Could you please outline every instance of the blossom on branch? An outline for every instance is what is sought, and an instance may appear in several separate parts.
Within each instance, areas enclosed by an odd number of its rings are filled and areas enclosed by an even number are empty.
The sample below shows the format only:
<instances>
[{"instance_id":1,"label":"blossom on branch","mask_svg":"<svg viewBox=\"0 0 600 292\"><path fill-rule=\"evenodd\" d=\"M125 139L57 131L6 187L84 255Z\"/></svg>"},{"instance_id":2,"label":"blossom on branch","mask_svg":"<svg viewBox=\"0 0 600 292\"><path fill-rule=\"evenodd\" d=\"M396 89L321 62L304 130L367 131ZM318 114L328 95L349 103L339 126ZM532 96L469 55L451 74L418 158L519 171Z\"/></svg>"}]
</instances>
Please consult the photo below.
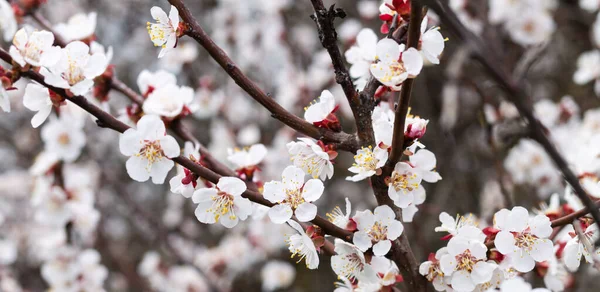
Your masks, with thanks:
<instances>
[{"instance_id":1,"label":"blossom on branch","mask_svg":"<svg viewBox=\"0 0 600 292\"><path fill-rule=\"evenodd\" d=\"M177 45L178 32L179 28L179 11L172 5L168 16L162 8L155 6L151 8L151 14L156 23L147 22L147 29L151 40L155 46L162 48L159 54L158 58L162 58L167 53Z\"/></svg>"},{"instance_id":2,"label":"blossom on branch","mask_svg":"<svg viewBox=\"0 0 600 292\"><path fill-rule=\"evenodd\" d=\"M355 181L353 182L359 181L372 176L376 174L381 174L381 167L383 167L387 161L388 157L388 151L379 147L375 147L373 151L371 146L368 147L364 147L356 152L358 153L354 157L355 163L348 170L351 172L355 173L355 175L351 177L347 177L346 180Z\"/></svg>"},{"instance_id":3,"label":"blossom on branch","mask_svg":"<svg viewBox=\"0 0 600 292\"><path fill-rule=\"evenodd\" d=\"M76 41L68 44L65 48L61 50L61 55L57 63L48 68L42 67L40 72L44 77L45 82L55 87L67 89L74 95L82 96L89 92L94 84L94 78L104 73L108 65L106 58L103 54L98 53L91 55L89 53L90 49L84 42Z\"/></svg>"},{"instance_id":4,"label":"blossom on branch","mask_svg":"<svg viewBox=\"0 0 600 292\"><path fill-rule=\"evenodd\" d=\"M374 214L369 210L358 212L356 214L353 218L357 225L358 231L354 233L353 242L363 253L372 247L373 249L373 253L377 256L383 256L387 254L391 248L393 240L397 239L403 232L404 228L401 222L395 219L395 213L390 207L386 205L375 207Z\"/></svg>"},{"instance_id":5,"label":"blossom on branch","mask_svg":"<svg viewBox=\"0 0 600 292\"><path fill-rule=\"evenodd\" d=\"M158 115L168 119L173 119L181 115L185 116L193 111L190 105L194 98L194 92L192 88L185 86L180 87L174 84L167 84L152 91L144 102L142 108L146 114Z\"/></svg>"},{"instance_id":6,"label":"blossom on branch","mask_svg":"<svg viewBox=\"0 0 600 292\"><path fill-rule=\"evenodd\" d=\"M335 99L329 90L324 90L319 97L319 101L315 101L309 106L305 108L305 112L304 116L305 120L313 124L318 127L323 128L330 129L337 132L341 131L341 126L338 119L335 114L335 113L339 107L335 103Z\"/></svg>"},{"instance_id":7,"label":"blossom on branch","mask_svg":"<svg viewBox=\"0 0 600 292\"><path fill-rule=\"evenodd\" d=\"M290 158L295 166L300 168L305 172L314 178L318 178L324 180L333 176L334 169L331 161L337 156L337 152L324 145L320 140L316 144L311 138L298 138L299 141L293 141L286 144L290 157Z\"/></svg>"},{"instance_id":8,"label":"blossom on branch","mask_svg":"<svg viewBox=\"0 0 600 292\"><path fill-rule=\"evenodd\" d=\"M553 246L552 241L548 239L552 232L552 228L549 218L544 215L538 215L529 219L529 213L525 208L518 206L511 210L503 209L497 212L494 217L494 228L499 229L494 242L496 247L501 254L508 255L514 268L520 272L530 272L535 266L535 262L542 262L548 260L553 254Z\"/></svg>"},{"instance_id":9,"label":"blossom on branch","mask_svg":"<svg viewBox=\"0 0 600 292\"><path fill-rule=\"evenodd\" d=\"M422 177L409 163L403 162L398 162L395 166L389 181L388 192L388 196L393 200L395 205L401 208L405 208L415 203L415 199L425 197L425 191L421 184Z\"/></svg>"},{"instance_id":10,"label":"blossom on branch","mask_svg":"<svg viewBox=\"0 0 600 292\"><path fill-rule=\"evenodd\" d=\"M166 135L166 131L164 123L158 116L152 115L145 115L137 122L137 129L132 128L127 130L120 136L119 143L120 150L122 154L130 157L126 163L127 172L132 179L141 182L147 181L151 177L154 184L163 184L167 174L174 165L174 162L170 159L179 156L180 152L180 148L176 141L172 136Z\"/></svg>"},{"instance_id":11,"label":"blossom on branch","mask_svg":"<svg viewBox=\"0 0 600 292\"><path fill-rule=\"evenodd\" d=\"M32 31L27 28L21 28L14 36L13 41L9 51L10 55L16 63L23 67L28 64L34 67L41 67L39 66L49 67L53 66L61 58L61 51L60 47L52 46L54 42L54 36L51 32L45 31Z\"/></svg>"},{"instance_id":12,"label":"blossom on branch","mask_svg":"<svg viewBox=\"0 0 600 292\"><path fill-rule=\"evenodd\" d=\"M39 127L48 117L51 113L54 101L52 99L50 91L45 87L36 83L30 83L25 87L25 92L23 98L23 105L30 110L38 112L34 116L31 121L32 126L35 128Z\"/></svg>"},{"instance_id":13,"label":"blossom on branch","mask_svg":"<svg viewBox=\"0 0 600 292\"><path fill-rule=\"evenodd\" d=\"M248 148L238 149L239 148L232 149L228 149L228 154L227 159L236 166L236 170L238 173L238 175L244 174L248 178L252 178L254 172L258 170L258 166L267 155L267 148L262 144L255 144Z\"/></svg>"},{"instance_id":14,"label":"blossom on branch","mask_svg":"<svg viewBox=\"0 0 600 292\"><path fill-rule=\"evenodd\" d=\"M297 255L299 255L298 263L304 259L305 261L307 269L314 269L318 268L319 262L319 257L313 240L309 237L300 224L292 220L286 222L294 229L299 233L297 234L291 235L287 241L289 245L289 250L292 254L292 258Z\"/></svg>"},{"instance_id":15,"label":"blossom on branch","mask_svg":"<svg viewBox=\"0 0 600 292\"><path fill-rule=\"evenodd\" d=\"M294 166L289 166L283 170L281 181L272 181L265 183L263 195L269 201L277 204L270 209L268 214L272 222L279 224L286 223L294 214L300 222L307 222L312 220L316 217L317 211L317 207L312 203L321 197L324 190L323 183L317 179L309 179L305 184L304 179L305 174L302 169Z\"/></svg>"},{"instance_id":16,"label":"blossom on branch","mask_svg":"<svg viewBox=\"0 0 600 292\"><path fill-rule=\"evenodd\" d=\"M350 77L354 78L354 84L358 90L362 90L365 86L370 76L370 66L376 59L376 46L378 39L377 35L371 29L365 28L360 31L356 37L356 44L345 52L345 58L348 63L352 64L349 70Z\"/></svg>"},{"instance_id":17,"label":"blossom on branch","mask_svg":"<svg viewBox=\"0 0 600 292\"><path fill-rule=\"evenodd\" d=\"M340 239L336 238L335 241L335 255L331 257L331 267L338 277L344 277L351 280L357 280L363 282L376 282L378 279L376 272L365 260L364 254L355 246Z\"/></svg>"},{"instance_id":18,"label":"blossom on branch","mask_svg":"<svg viewBox=\"0 0 600 292\"><path fill-rule=\"evenodd\" d=\"M422 55L430 62L434 64L439 64L439 57L442 53L445 46L445 42L444 38L439 31L439 27L434 27L427 29L428 20L429 18L425 15L421 24L421 38L419 44L419 49Z\"/></svg>"},{"instance_id":19,"label":"blossom on branch","mask_svg":"<svg viewBox=\"0 0 600 292\"><path fill-rule=\"evenodd\" d=\"M372 64L370 70L373 76L384 85L395 91L399 91L403 82L408 78L415 78L420 72L423 66L423 60L419 52L414 48L409 48L405 51L405 45L396 43L393 39L384 38L377 43L376 51L377 53L377 59L379 62Z\"/></svg>"},{"instance_id":20,"label":"blossom on branch","mask_svg":"<svg viewBox=\"0 0 600 292\"><path fill-rule=\"evenodd\" d=\"M203 188L195 191L192 197L193 201L198 205L195 211L196 218L203 223L211 224L219 222L226 228L231 228L237 225L240 220L244 220L252 213L252 204L250 200L242 197L242 193L246 191L246 184L238 178L234 177L221 177L214 188Z\"/></svg>"}]
</instances>

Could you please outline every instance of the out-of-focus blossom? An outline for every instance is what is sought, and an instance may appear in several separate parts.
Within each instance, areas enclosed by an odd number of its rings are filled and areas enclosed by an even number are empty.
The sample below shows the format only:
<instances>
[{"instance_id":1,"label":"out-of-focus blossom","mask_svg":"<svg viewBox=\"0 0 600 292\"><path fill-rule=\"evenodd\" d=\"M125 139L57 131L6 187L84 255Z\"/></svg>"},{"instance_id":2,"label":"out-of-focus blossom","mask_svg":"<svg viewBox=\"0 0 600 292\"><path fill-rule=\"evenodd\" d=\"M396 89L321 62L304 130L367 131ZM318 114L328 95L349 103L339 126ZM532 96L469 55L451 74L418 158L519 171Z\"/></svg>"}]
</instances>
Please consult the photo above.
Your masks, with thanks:
<instances>
[{"instance_id":1,"label":"out-of-focus blossom","mask_svg":"<svg viewBox=\"0 0 600 292\"><path fill-rule=\"evenodd\" d=\"M13 42L9 50L10 55L16 63L23 67L27 64L36 67L43 66L50 67L56 64L61 56L61 51L60 47L52 46L54 42L54 36L51 32L45 31L33 31L27 28L22 28L14 35Z\"/></svg>"},{"instance_id":2,"label":"out-of-focus blossom","mask_svg":"<svg viewBox=\"0 0 600 292\"><path fill-rule=\"evenodd\" d=\"M61 50L61 57L55 65L47 69L43 66L40 72L44 77L46 83L61 88L68 89L75 95L84 95L90 91L94 84L94 78L102 74L106 69L108 64L104 55L98 53L91 55L89 53L89 48L84 42L76 41L68 44L65 48Z\"/></svg>"},{"instance_id":3,"label":"out-of-focus blossom","mask_svg":"<svg viewBox=\"0 0 600 292\"><path fill-rule=\"evenodd\" d=\"M364 147L356 152L358 153L354 157L355 163L348 170L353 173L355 173L355 175L351 177L347 177L346 180L355 181L359 181L372 176L381 172L381 167L383 167L387 161L388 157L388 151L377 146L373 151L371 146L367 147Z\"/></svg>"},{"instance_id":4,"label":"out-of-focus blossom","mask_svg":"<svg viewBox=\"0 0 600 292\"><path fill-rule=\"evenodd\" d=\"M305 182L304 181L305 174L303 170L294 166L289 166L282 172L282 181L272 181L265 183L263 195L269 202L278 203L269 210L269 216L274 223L280 224L286 222L294 215L302 222L307 222L313 220L317 213L317 207L312 203L320 198L324 190L324 185L319 179L311 179Z\"/></svg>"},{"instance_id":5,"label":"out-of-focus blossom","mask_svg":"<svg viewBox=\"0 0 600 292\"><path fill-rule=\"evenodd\" d=\"M193 112L193 108L189 107L194 98L194 92L192 88L185 86L180 87L174 84L167 84L157 88L150 93L144 103L142 108L146 114L158 115L163 117L172 119L180 115L184 115L188 113Z\"/></svg>"},{"instance_id":6,"label":"out-of-focus blossom","mask_svg":"<svg viewBox=\"0 0 600 292\"><path fill-rule=\"evenodd\" d=\"M151 40L155 46L162 48L159 54L158 58L162 58L167 53L177 45L177 36L179 25L179 11L172 5L168 16L162 8L155 6L151 8L151 14L156 23L147 22L147 29Z\"/></svg>"},{"instance_id":7,"label":"out-of-focus blossom","mask_svg":"<svg viewBox=\"0 0 600 292\"><path fill-rule=\"evenodd\" d=\"M169 72L163 70L159 70L153 73L147 70L143 70L138 76L137 80L137 84L140 91L146 97L150 94L157 89L164 87L168 85L175 85L177 80L175 75Z\"/></svg>"},{"instance_id":8,"label":"out-of-focus blossom","mask_svg":"<svg viewBox=\"0 0 600 292\"><path fill-rule=\"evenodd\" d=\"M234 177L221 177L214 188L202 188L195 191L192 197L194 203L198 204L195 213L196 217L200 222L210 224L220 222L224 227L229 228L235 227L240 220L244 220L252 213L252 208L250 200L242 197L242 193L246 191L246 184L238 178Z\"/></svg>"},{"instance_id":9,"label":"out-of-focus blossom","mask_svg":"<svg viewBox=\"0 0 600 292\"><path fill-rule=\"evenodd\" d=\"M378 39L377 35L371 29L365 28L358 33L356 40L356 44L345 52L345 57L348 63L352 64L349 70L350 76L354 79L354 83L358 90L362 90L366 84L370 75L370 71L369 69L371 65L376 59L377 54L376 51L376 47Z\"/></svg>"},{"instance_id":10,"label":"out-of-focus blossom","mask_svg":"<svg viewBox=\"0 0 600 292\"><path fill-rule=\"evenodd\" d=\"M596 95L600 96L600 51L596 50L585 52L578 57L577 64L577 70L573 76L573 81L578 84L582 85L590 82L595 80L594 88Z\"/></svg>"},{"instance_id":11,"label":"out-of-focus blossom","mask_svg":"<svg viewBox=\"0 0 600 292\"><path fill-rule=\"evenodd\" d=\"M67 23L60 23L54 26L54 30L67 42L90 39L94 36L96 25L97 20L97 16L96 12L92 12L88 14L80 13L75 15L70 18Z\"/></svg>"},{"instance_id":12,"label":"out-of-focus blossom","mask_svg":"<svg viewBox=\"0 0 600 292\"><path fill-rule=\"evenodd\" d=\"M263 160L267 154L267 148L262 144L256 144L246 148L240 149L236 148L232 149L228 149L229 154L227 159L236 166L236 170L240 174L244 174L248 177L252 177L252 175L258 168L258 166Z\"/></svg>"},{"instance_id":13,"label":"out-of-focus blossom","mask_svg":"<svg viewBox=\"0 0 600 292\"><path fill-rule=\"evenodd\" d=\"M166 135L165 125L159 117L154 115L145 115L137 122L137 129L132 128L127 130L120 136L119 143L120 150L122 154L130 157L126 163L127 172L131 178L142 183L152 177L152 183L159 184L163 183L169 170L173 167L174 163L170 158L177 157L180 153L180 149L176 141L172 136Z\"/></svg>"},{"instance_id":14,"label":"out-of-focus blossom","mask_svg":"<svg viewBox=\"0 0 600 292\"><path fill-rule=\"evenodd\" d=\"M261 271L262 287L263 291L274 291L280 289L285 289L289 287L293 282L296 275L296 271L294 267L290 264L286 262L276 260L272 260L267 263L263 267Z\"/></svg>"},{"instance_id":15,"label":"out-of-focus blossom","mask_svg":"<svg viewBox=\"0 0 600 292\"><path fill-rule=\"evenodd\" d=\"M53 153L60 159L66 162L73 162L78 158L86 142L86 138L83 130L84 122L64 113L58 118L51 118L49 122L42 128L41 133L42 140L44 141L46 151Z\"/></svg>"},{"instance_id":16,"label":"out-of-focus blossom","mask_svg":"<svg viewBox=\"0 0 600 292\"><path fill-rule=\"evenodd\" d=\"M159 66L163 69L176 74L180 73L184 65L193 62L197 58L198 54L198 50L196 45L188 42L189 43L179 43L173 50L172 54L167 54L159 60Z\"/></svg>"},{"instance_id":17,"label":"out-of-focus blossom","mask_svg":"<svg viewBox=\"0 0 600 292\"><path fill-rule=\"evenodd\" d=\"M357 225L358 230L354 235L353 242L363 253L373 246L373 253L377 256L383 256L387 254L392 246L391 242L400 236L403 232L404 228L401 222L395 219L395 212L388 206L385 205L376 207L373 214L369 209L358 213L353 218Z\"/></svg>"},{"instance_id":18,"label":"out-of-focus blossom","mask_svg":"<svg viewBox=\"0 0 600 292\"><path fill-rule=\"evenodd\" d=\"M11 40L16 32L18 27L14 12L10 4L7 0L0 0L0 31L2 31L3 39L7 42Z\"/></svg>"}]
</instances>

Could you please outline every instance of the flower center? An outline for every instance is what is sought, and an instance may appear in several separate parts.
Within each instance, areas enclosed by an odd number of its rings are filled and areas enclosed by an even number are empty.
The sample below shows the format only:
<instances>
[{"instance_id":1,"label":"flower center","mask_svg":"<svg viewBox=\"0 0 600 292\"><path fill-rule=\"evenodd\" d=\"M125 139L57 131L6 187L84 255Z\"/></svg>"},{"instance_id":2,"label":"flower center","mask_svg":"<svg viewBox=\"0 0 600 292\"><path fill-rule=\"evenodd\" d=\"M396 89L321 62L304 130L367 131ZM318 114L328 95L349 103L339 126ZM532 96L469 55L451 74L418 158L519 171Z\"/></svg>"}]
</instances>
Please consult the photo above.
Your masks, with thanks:
<instances>
[{"instance_id":1,"label":"flower center","mask_svg":"<svg viewBox=\"0 0 600 292\"><path fill-rule=\"evenodd\" d=\"M377 242L388 239L387 238L387 226L383 226L380 222L375 222L369 233L370 236L373 241Z\"/></svg>"},{"instance_id":2,"label":"flower center","mask_svg":"<svg viewBox=\"0 0 600 292\"><path fill-rule=\"evenodd\" d=\"M62 77L71 85L74 85L85 79L85 77L83 74L83 70L79 63L75 60L69 56L68 57L68 67L66 71L62 73Z\"/></svg>"},{"instance_id":3,"label":"flower center","mask_svg":"<svg viewBox=\"0 0 600 292\"><path fill-rule=\"evenodd\" d=\"M318 176L326 165L327 161L319 156L307 146L308 150L304 150L295 157L291 157L291 161L296 162L297 166L303 169L310 175L314 177Z\"/></svg>"},{"instance_id":4,"label":"flower center","mask_svg":"<svg viewBox=\"0 0 600 292\"><path fill-rule=\"evenodd\" d=\"M457 270L465 270L469 272L470 273L473 269L475 265L478 261L478 259L471 255L470 251L466 249L466 251L461 254L460 254L455 257L457 261Z\"/></svg>"},{"instance_id":5,"label":"flower center","mask_svg":"<svg viewBox=\"0 0 600 292\"><path fill-rule=\"evenodd\" d=\"M358 272L362 271L364 267L364 263L363 263L358 255L354 253L352 253L344 256L345 260L343 265L341 269L341 274L351 280L355 279Z\"/></svg>"},{"instance_id":6,"label":"flower center","mask_svg":"<svg viewBox=\"0 0 600 292\"><path fill-rule=\"evenodd\" d=\"M430 283L431 282L437 277L443 277L444 275L440 268L439 262L435 262L431 264L429 268L428 273L426 276L426 277Z\"/></svg>"},{"instance_id":7,"label":"flower center","mask_svg":"<svg viewBox=\"0 0 600 292\"><path fill-rule=\"evenodd\" d=\"M145 145L144 146L137 155L142 157L144 158L151 164L158 160L162 159L164 156L164 154L159 141L145 141Z\"/></svg>"},{"instance_id":8,"label":"flower center","mask_svg":"<svg viewBox=\"0 0 600 292\"><path fill-rule=\"evenodd\" d=\"M213 204L208 211L213 213L215 217L215 221L219 221L220 217L229 213L230 213L229 218L233 220L236 218L233 209L234 205L233 196L227 193L223 192L219 190L216 195L211 197Z\"/></svg>"},{"instance_id":9,"label":"flower center","mask_svg":"<svg viewBox=\"0 0 600 292\"><path fill-rule=\"evenodd\" d=\"M58 143L63 146L65 146L69 144L70 142L70 137L68 133L61 133L58 137Z\"/></svg>"},{"instance_id":10,"label":"flower center","mask_svg":"<svg viewBox=\"0 0 600 292\"><path fill-rule=\"evenodd\" d=\"M371 149L370 145L369 148L363 148L364 151L354 156L356 163L352 164L356 167L360 167L366 170L375 170L377 169L376 164L377 166L378 160Z\"/></svg>"},{"instance_id":11,"label":"flower center","mask_svg":"<svg viewBox=\"0 0 600 292\"><path fill-rule=\"evenodd\" d=\"M534 245L538 238L529 233L517 233L515 237L516 242L515 245L520 248L530 251L533 249L533 245Z\"/></svg>"},{"instance_id":12,"label":"flower center","mask_svg":"<svg viewBox=\"0 0 600 292\"><path fill-rule=\"evenodd\" d=\"M25 46L25 57L36 62L40 61L41 52L39 47L36 43L28 42Z\"/></svg>"},{"instance_id":13,"label":"flower center","mask_svg":"<svg viewBox=\"0 0 600 292\"><path fill-rule=\"evenodd\" d=\"M419 184L415 182L416 177L417 179L417 174L413 173L404 173L402 174L394 172L392 176L392 182L391 182L396 192L398 192L402 190L404 193L410 192L418 188Z\"/></svg>"},{"instance_id":14,"label":"flower center","mask_svg":"<svg viewBox=\"0 0 600 292\"><path fill-rule=\"evenodd\" d=\"M287 198L283 202L286 203L290 204L291 208L295 210L299 205L305 202L304 198L303 198L299 189L291 190L287 189L285 190Z\"/></svg>"},{"instance_id":15,"label":"flower center","mask_svg":"<svg viewBox=\"0 0 600 292\"><path fill-rule=\"evenodd\" d=\"M403 63L397 61L393 61L393 63L389 64L389 70L386 74L381 80L383 82L388 82L392 80L392 78L399 76L406 72L406 69Z\"/></svg>"}]
</instances>

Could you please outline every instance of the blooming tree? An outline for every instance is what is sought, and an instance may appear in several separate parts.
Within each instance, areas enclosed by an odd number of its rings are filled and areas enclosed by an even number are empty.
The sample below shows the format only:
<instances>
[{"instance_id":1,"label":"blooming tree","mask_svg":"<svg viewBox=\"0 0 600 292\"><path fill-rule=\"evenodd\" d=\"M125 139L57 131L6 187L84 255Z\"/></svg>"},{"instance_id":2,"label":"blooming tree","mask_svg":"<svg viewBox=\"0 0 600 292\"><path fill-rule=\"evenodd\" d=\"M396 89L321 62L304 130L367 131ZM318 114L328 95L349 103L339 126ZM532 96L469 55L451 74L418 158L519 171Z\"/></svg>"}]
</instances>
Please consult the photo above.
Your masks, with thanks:
<instances>
[{"instance_id":1,"label":"blooming tree","mask_svg":"<svg viewBox=\"0 0 600 292\"><path fill-rule=\"evenodd\" d=\"M2 291L127 291L274 291L299 285L296 275L331 268L338 281L309 287L316 291L428 291L430 286L437 291L566 291L586 279L575 275L584 260L592 270L600 267L600 250L596 248L600 221L600 111L568 95L556 103L546 99L532 101L532 97L550 92L525 83L535 63L560 31L557 1L511 0L467 1L410 0L358 1L356 8L361 20L344 20L349 0L327 8L321 0L296 5L293 1L216 1L215 7L191 1L170 0L147 9L143 49L131 30L126 33L134 49L120 49L102 29L110 24L99 12L81 12L53 25L41 12L65 13L52 0L0 1L0 29L5 42L0 50L0 107L3 111L0 130L7 139L0 141L1 172L0 193L8 193L0 209L0 286ZM579 55L569 89L594 82L594 92L600 95L600 14L590 28L593 47ZM598 1L581 1L582 13L598 13ZM316 28L289 18L298 11L310 16ZM119 69L128 62L138 75L128 79ZM296 263L304 263L308 271L280 259L282 253L289 253ZM485 177L484 183L466 182L465 172ZM476 153L494 168L480 173ZM486 148L457 158L452 154L466 151L482 144ZM209 62L198 62L207 55L225 71L223 75ZM207 9L213 17L195 17L192 11ZM255 281L242 275L259 271ZM119 11L127 3L110 3ZM332 207L344 199L345 208ZM376 22L380 30L365 27ZM430 231L445 233L438 239ZM511 56L499 57L504 48ZM128 86L132 78L138 89ZM160 47L157 58L152 46Z\"/></svg>"}]
</instances>

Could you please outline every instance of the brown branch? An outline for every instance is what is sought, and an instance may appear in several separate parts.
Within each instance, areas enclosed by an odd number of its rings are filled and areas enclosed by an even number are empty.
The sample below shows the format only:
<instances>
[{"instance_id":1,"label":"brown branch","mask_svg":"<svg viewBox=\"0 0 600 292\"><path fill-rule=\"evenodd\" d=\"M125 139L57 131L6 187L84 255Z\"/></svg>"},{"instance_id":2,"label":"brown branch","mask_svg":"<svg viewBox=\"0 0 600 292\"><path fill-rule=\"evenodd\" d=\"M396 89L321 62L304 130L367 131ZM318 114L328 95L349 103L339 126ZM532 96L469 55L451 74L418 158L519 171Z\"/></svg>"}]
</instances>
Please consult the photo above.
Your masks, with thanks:
<instances>
[{"instance_id":1,"label":"brown branch","mask_svg":"<svg viewBox=\"0 0 600 292\"><path fill-rule=\"evenodd\" d=\"M31 70L21 72L21 76L31 79L48 88L68 100L72 102L98 119L96 123L101 127L109 128L118 132L123 133L130 127L96 106L88 102L86 98L81 96L69 96L65 90L49 85L44 81L44 77L40 74ZM184 156L180 156L172 159L173 161L190 170L201 177L211 182L216 184L222 176L213 171L192 161ZM344 229L338 227L322 217L318 216L311 222L318 226L327 234L351 242L353 233ZM249 189L241 195L256 203L270 207L274 204L263 198L262 194L257 191ZM12 59L6 51L0 49L0 58L9 64L12 63Z\"/></svg>"},{"instance_id":2,"label":"brown branch","mask_svg":"<svg viewBox=\"0 0 600 292\"><path fill-rule=\"evenodd\" d=\"M566 161L546 135L543 127L534 115L533 112L526 103L529 96L519 80L512 79L510 75L502 69L503 65L500 58L495 55L494 51L485 44L481 39L465 28L445 2L437 0L424 0L436 13L444 24L455 33L457 37L471 47L471 52L476 60L483 66L488 73L507 93L506 98L512 102L528 123L530 131L530 137L541 145L548 154L565 179L589 211L597 224L600 224L600 212L581 185L577 177L569 167Z\"/></svg>"},{"instance_id":3,"label":"brown branch","mask_svg":"<svg viewBox=\"0 0 600 292\"><path fill-rule=\"evenodd\" d=\"M414 79L408 79L404 81L401 89L399 103L396 107L395 112L394 128L391 151L387 164L393 167L400 159L404 150L404 131L406 118L409 107ZM407 47L417 49L420 39L420 29L422 17L422 7L419 1L411 1L410 22L408 28L408 36Z\"/></svg>"},{"instance_id":4,"label":"brown branch","mask_svg":"<svg viewBox=\"0 0 600 292\"><path fill-rule=\"evenodd\" d=\"M188 28L184 33L197 41L209 54L227 73L236 83L242 89L271 113L273 117L301 133L316 139L338 144L338 149L355 152L358 146L355 136L343 132L337 133L327 129L319 128L296 116L286 110L276 102L255 83L246 76L230 58L210 37L202 28L198 23L189 10L181 0L169 0L170 3L178 9L180 17L186 24Z\"/></svg>"}]
</instances>

